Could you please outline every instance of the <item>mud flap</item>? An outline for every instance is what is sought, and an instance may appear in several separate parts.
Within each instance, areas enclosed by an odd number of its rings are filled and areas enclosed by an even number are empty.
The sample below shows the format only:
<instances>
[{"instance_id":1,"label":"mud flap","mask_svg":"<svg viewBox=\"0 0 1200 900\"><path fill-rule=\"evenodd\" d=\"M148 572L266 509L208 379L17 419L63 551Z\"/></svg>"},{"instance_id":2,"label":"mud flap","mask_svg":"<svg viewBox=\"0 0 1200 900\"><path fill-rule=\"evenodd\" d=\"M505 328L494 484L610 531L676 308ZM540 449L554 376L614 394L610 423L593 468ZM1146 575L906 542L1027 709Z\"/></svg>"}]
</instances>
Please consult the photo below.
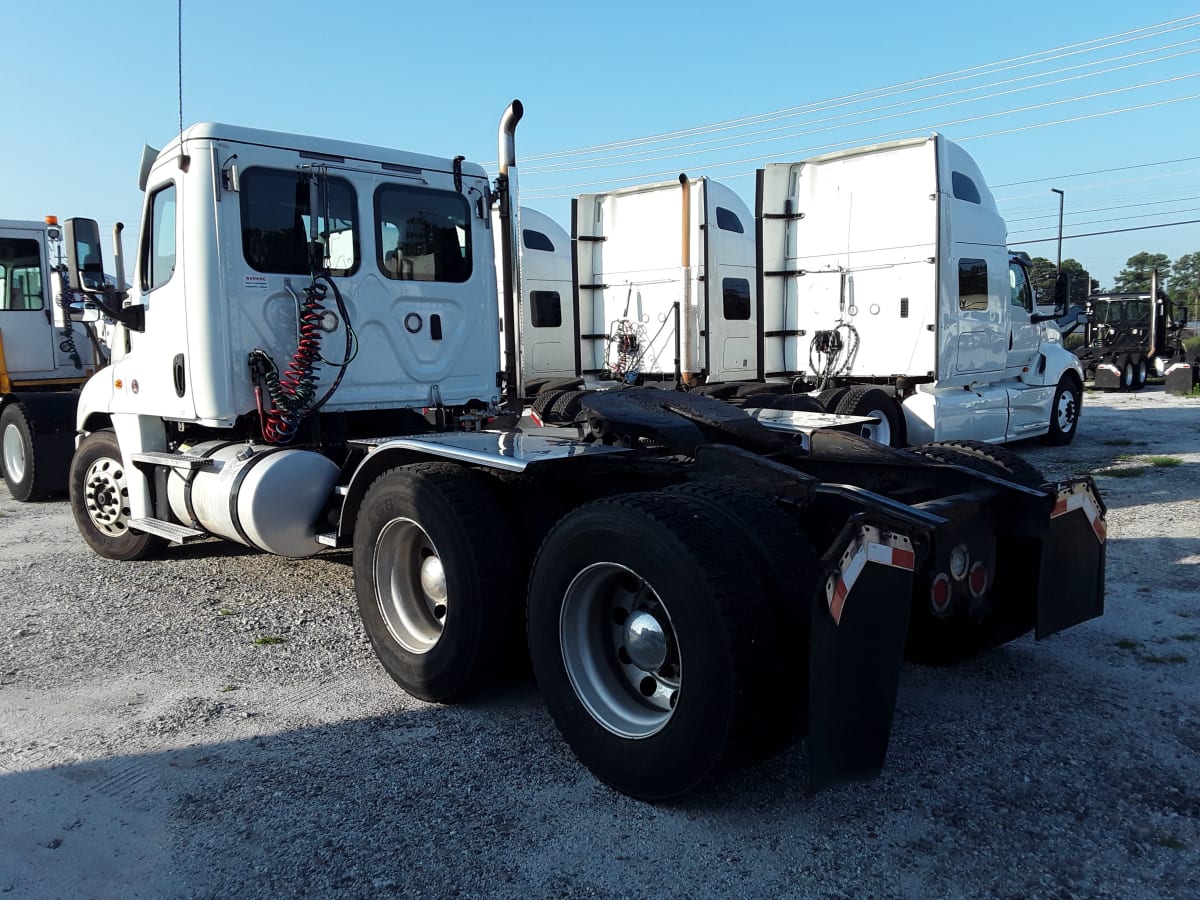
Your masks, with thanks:
<instances>
[{"instance_id":1,"label":"mud flap","mask_svg":"<svg viewBox=\"0 0 1200 900\"><path fill-rule=\"evenodd\" d=\"M911 542L905 537L868 526L862 526L836 563L837 568L813 603L810 664L810 709L808 733L808 790L810 794L832 785L877 776L883 767L888 746L909 619L915 561Z\"/></svg>"},{"instance_id":2,"label":"mud flap","mask_svg":"<svg viewBox=\"0 0 1200 900\"><path fill-rule=\"evenodd\" d=\"M1102 615L1104 606L1106 543L1105 508L1090 477L1060 485L1042 551L1035 638L1040 640L1074 625Z\"/></svg>"}]
</instances>

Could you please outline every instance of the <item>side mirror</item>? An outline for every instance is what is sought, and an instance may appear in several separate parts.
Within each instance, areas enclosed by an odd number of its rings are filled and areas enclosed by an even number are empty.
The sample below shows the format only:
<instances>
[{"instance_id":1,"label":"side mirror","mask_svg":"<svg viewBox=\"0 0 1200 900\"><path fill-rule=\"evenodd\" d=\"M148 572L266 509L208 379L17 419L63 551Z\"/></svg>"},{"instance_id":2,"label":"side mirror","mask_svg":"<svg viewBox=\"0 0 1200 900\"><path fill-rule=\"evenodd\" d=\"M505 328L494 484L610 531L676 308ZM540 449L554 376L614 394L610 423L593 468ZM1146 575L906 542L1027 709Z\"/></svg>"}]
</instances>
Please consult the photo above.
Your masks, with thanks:
<instances>
[{"instance_id":1,"label":"side mirror","mask_svg":"<svg viewBox=\"0 0 1200 900\"><path fill-rule=\"evenodd\" d=\"M1070 283L1070 278L1068 274L1060 271L1056 276L1054 291L1054 299L1055 315L1059 317L1066 315L1068 307Z\"/></svg>"},{"instance_id":2,"label":"side mirror","mask_svg":"<svg viewBox=\"0 0 1200 900\"><path fill-rule=\"evenodd\" d=\"M68 314L71 321L86 324L98 322L101 318L100 310L93 304L89 303L73 303L69 305Z\"/></svg>"},{"instance_id":3,"label":"side mirror","mask_svg":"<svg viewBox=\"0 0 1200 900\"><path fill-rule=\"evenodd\" d=\"M72 218L66 220L65 227L69 285L72 290L88 293L105 293L106 286L99 227L96 221L91 219Z\"/></svg>"},{"instance_id":4,"label":"side mirror","mask_svg":"<svg viewBox=\"0 0 1200 900\"><path fill-rule=\"evenodd\" d=\"M1089 320L1089 315L1085 312L1079 312L1076 316L1076 324L1081 325L1086 325Z\"/></svg>"}]
</instances>

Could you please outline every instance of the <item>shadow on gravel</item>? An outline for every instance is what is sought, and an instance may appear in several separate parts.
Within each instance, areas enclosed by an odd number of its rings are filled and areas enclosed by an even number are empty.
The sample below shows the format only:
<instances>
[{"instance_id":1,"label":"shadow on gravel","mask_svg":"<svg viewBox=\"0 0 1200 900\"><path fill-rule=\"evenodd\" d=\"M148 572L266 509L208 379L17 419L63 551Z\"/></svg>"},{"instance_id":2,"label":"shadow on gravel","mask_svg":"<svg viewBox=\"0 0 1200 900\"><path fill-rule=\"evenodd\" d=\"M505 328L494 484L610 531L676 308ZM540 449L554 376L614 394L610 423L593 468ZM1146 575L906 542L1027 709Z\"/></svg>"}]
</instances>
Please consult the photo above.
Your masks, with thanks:
<instances>
[{"instance_id":1,"label":"shadow on gravel","mask_svg":"<svg viewBox=\"0 0 1200 900\"><path fill-rule=\"evenodd\" d=\"M802 748L738 773L681 802L655 806L631 800L594 781L565 747L528 680L467 707L416 707L271 734L272 711L219 706L204 728L203 744L77 763L65 748L0 756L0 765L22 770L0 774L0 896L386 896L419 893L517 896L666 895L1088 895L1112 885L1160 896L1187 894L1200 851L1200 795L1189 773L1157 751L1185 740L1165 726L1132 740L1103 682L1088 683L1052 649L1024 640L960 666L936 669L906 665L889 765L881 779L805 797ZM1094 827L1112 820L1111 805L1120 803L1121 828ZM1096 752L1122 764L1095 765Z\"/></svg>"}]
</instances>

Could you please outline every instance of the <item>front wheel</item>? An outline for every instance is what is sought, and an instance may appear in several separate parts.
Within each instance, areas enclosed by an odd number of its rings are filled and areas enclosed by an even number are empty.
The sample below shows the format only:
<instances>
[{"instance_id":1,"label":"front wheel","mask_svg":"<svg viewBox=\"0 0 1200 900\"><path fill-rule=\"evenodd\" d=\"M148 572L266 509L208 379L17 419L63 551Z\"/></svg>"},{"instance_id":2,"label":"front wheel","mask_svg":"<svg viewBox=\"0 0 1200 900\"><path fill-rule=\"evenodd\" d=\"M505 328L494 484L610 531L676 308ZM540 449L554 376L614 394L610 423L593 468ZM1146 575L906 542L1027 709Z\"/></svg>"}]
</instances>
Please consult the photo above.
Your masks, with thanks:
<instances>
[{"instance_id":1,"label":"front wheel","mask_svg":"<svg viewBox=\"0 0 1200 900\"><path fill-rule=\"evenodd\" d=\"M366 492L354 531L353 569L359 612L367 634L384 669L409 694L435 703L464 699L497 674L500 662L520 645L520 619L512 599L514 547L512 529L497 496L495 483L487 475L450 463L421 463L390 470L379 477Z\"/></svg>"},{"instance_id":2,"label":"front wheel","mask_svg":"<svg viewBox=\"0 0 1200 900\"><path fill-rule=\"evenodd\" d=\"M130 530L131 514L127 479L119 445L113 431L96 431L84 438L72 459L69 476L69 494L72 511L78 528L86 543L99 555L109 559L127 561L142 559L161 548L165 542L159 537Z\"/></svg>"},{"instance_id":3,"label":"front wheel","mask_svg":"<svg viewBox=\"0 0 1200 900\"><path fill-rule=\"evenodd\" d=\"M775 718L797 702L776 679L782 636L775 634L765 583L739 530L724 527L723 517L703 500L679 494L651 493L608 498L575 510L556 526L543 545L530 578L528 620L530 651L539 687L557 726L580 760L599 778L625 794L657 801L685 793L716 773L761 756L761 745L777 728Z\"/></svg>"},{"instance_id":4,"label":"front wheel","mask_svg":"<svg viewBox=\"0 0 1200 900\"><path fill-rule=\"evenodd\" d=\"M1060 380L1055 392L1050 411L1049 431L1043 439L1045 443L1062 446L1071 443L1077 433L1082 400L1082 392L1080 386L1068 374Z\"/></svg>"}]
</instances>

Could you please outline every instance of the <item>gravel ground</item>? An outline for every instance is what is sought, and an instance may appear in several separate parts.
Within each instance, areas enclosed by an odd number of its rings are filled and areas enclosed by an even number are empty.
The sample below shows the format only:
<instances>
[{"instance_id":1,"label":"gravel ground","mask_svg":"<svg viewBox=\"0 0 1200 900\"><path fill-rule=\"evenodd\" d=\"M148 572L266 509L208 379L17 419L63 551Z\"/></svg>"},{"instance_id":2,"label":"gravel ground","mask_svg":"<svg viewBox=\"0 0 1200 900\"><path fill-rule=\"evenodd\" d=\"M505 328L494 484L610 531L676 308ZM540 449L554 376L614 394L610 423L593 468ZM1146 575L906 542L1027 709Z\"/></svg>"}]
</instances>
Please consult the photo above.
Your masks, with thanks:
<instances>
[{"instance_id":1,"label":"gravel ground","mask_svg":"<svg viewBox=\"0 0 1200 900\"><path fill-rule=\"evenodd\" d=\"M674 804L653 806L630 800L597 783L562 743L530 680L507 681L469 705L451 708L423 704L400 692L377 665L357 619L347 552L292 562L209 541L139 564L110 563L91 554L76 533L66 502L21 505L0 494L0 784L0 897L365 897L407 894L532 896L1195 896L1200 879L1200 477L1200 403L1151 389L1136 395L1087 394L1081 434L1070 448L1016 447L1049 474L1096 473L1110 511L1106 616L1038 644L1028 637L958 667L905 667L887 768L879 780L804 797L802 747ZM1179 458L1176 467L1150 465L1151 455Z\"/></svg>"}]
</instances>

